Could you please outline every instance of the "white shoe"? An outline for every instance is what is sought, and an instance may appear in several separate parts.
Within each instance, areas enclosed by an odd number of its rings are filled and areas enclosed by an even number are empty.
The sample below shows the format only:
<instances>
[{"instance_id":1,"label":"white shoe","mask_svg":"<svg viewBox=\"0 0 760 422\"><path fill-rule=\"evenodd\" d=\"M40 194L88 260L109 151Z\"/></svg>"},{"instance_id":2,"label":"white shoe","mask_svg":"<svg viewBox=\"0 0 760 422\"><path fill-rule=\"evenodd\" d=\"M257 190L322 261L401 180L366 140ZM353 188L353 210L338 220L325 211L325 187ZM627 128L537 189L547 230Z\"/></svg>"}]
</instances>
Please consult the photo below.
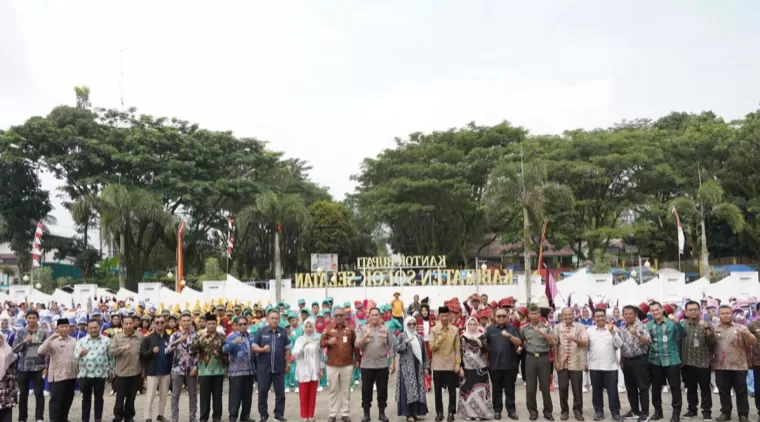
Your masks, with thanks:
<instances>
[{"instance_id":1,"label":"white shoe","mask_svg":"<svg viewBox=\"0 0 760 422\"><path fill-rule=\"evenodd\" d=\"M373 391L377 391L377 387L375 384L373 387Z\"/></svg>"},{"instance_id":2,"label":"white shoe","mask_svg":"<svg viewBox=\"0 0 760 422\"><path fill-rule=\"evenodd\" d=\"M285 388L285 393L290 393L290 388Z\"/></svg>"},{"instance_id":3,"label":"white shoe","mask_svg":"<svg viewBox=\"0 0 760 422\"><path fill-rule=\"evenodd\" d=\"M323 387L319 386L321 387L318 387L317 392L322 392L324 390Z\"/></svg>"},{"instance_id":4,"label":"white shoe","mask_svg":"<svg viewBox=\"0 0 760 422\"><path fill-rule=\"evenodd\" d=\"M34 394L34 390L32 389L33 390L29 390L29 395L33 395Z\"/></svg>"},{"instance_id":5,"label":"white shoe","mask_svg":"<svg viewBox=\"0 0 760 422\"><path fill-rule=\"evenodd\" d=\"M713 394L719 394L719 392L717 386L713 388Z\"/></svg>"},{"instance_id":6,"label":"white shoe","mask_svg":"<svg viewBox=\"0 0 760 422\"><path fill-rule=\"evenodd\" d=\"M585 387L583 387L582 390L583 393L587 393L588 391L589 390Z\"/></svg>"},{"instance_id":7,"label":"white shoe","mask_svg":"<svg viewBox=\"0 0 760 422\"><path fill-rule=\"evenodd\" d=\"M45 391L44 392L43 391L44 397L48 397L50 396L50 392L49 391Z\"/></svg>"},{"instance_id":8,"label":"white shoe","mask_svg":"<svg viewBox=\"0 0 760 422\"><path fill-rule=\"evenodd\" d=\"M732 389L731 393L731 397L734 397L735 395L735 393Z\"/></svg>"},{"instance_id":9,"label":"white shoe","mask_svg":"<svg viewBox=\"0 0 760 422\"><path fill-rule=\"evenodd\" d=\"M621 393L627 392L626 391L625 387L620 387L619 385L618 390L618 392Z\"/></svg>"},{"instance_id":10,"label":"white shoe","mask_svg":"<svg viewBox=\"0 0 760 422\"><path fill-rule=\"evenodd\" d=\"M664 386L662 390L663 393L668 393L669 391L669 390L668 386Z\"/></svg>"},{"instance_id":11,"label":"white shoe","mask_svg":"<svg viewBox=\"0 0 760 422\"><path fill-rule=\"evenodd\" d=\"M294 391L295 393L299 393L299 389L297 386Z\"/></svg>"}]
</instances>

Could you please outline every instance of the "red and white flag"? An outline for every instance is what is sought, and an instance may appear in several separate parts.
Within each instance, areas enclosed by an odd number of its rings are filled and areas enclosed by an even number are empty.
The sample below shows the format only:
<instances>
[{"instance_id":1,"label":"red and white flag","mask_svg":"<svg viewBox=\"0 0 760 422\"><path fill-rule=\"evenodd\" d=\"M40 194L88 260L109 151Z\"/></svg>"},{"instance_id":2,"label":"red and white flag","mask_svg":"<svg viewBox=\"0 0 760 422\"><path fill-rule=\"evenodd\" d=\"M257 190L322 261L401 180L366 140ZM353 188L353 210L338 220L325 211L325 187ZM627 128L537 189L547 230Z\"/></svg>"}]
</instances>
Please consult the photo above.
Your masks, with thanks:
<instances>
[{"instance_id":1,"label":"red and white flag","mask_svg":"<svg viewBox=\"0 0 760 422\"><path fill-rule=\"evenodd\" d=\"M549 272L547 281L545 287L545 294L547 298L553 301L555 297L559 294L558 287L555 281L551 272Z\"/></svg>"},{"instance_id":2,"label":"red and white flag","mask_svg":"<svg viewBox=\"0 0 760 422\"><path fill-rule=\"evenodd\" d=\"M673 207L672 212L675 217L677 226L678 234L678 241L679 253L683 255L685 243L685 238L681 223L677 211L675 207Z\"/></svg>"},{"instance_id":3,"label":"red and white flag","mask_svg":"<svg viewBox=\"0 0 760 422\"><path fill-rule=\"evenodd\" d=\"M233 220L232 218L228 218L228 231L227 244L227 248L228 258L231 258L231 256L233 248L232 233L233 225Z\"/></svg>"},{"instance_id":4,"label":"red and white flag","mask_svg":"<svg viewBox=\"0 0 760 422\"><path fill-rule=\"evenodd\" d=\"M33 241L33 248L31 253L33 260L33 267L41 267L41 241L43 234L43 230L44 226L40 221L37 225Z\"/></svg>"}]
</instances>

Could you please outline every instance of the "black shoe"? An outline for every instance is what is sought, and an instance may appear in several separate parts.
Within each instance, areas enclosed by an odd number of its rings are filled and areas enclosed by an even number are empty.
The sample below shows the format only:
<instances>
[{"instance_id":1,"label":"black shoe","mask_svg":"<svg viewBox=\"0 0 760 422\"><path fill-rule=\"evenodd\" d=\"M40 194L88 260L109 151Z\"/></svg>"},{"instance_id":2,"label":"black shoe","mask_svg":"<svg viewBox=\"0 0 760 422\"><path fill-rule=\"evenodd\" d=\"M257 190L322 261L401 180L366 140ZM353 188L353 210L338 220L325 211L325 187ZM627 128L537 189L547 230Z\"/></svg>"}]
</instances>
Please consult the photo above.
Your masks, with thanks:
<instances>
[{"instance_id":1,"label":"black shoe","mask_svg":"<svg viewBox=\"0 0 760 422\"><path fill-rule=\"evenodd\" d=\"M370 422L371 420L370 414L369 410L365 410L363 416L361 420L361 422Z\"/></svg>"},{"instance_id":2,"label":"black shoe","mask_svg":"<svg viewBox=\"0 0 760 422\"><path fill-rule=\"evenodd\" d=\"M577 422L584 422L585 420L584 416L583 415L580 411L574 411L574 416Z\"/></svg>"},{"instance_id":3,"label":"black shoe","mask_svg":"<svg viewBox=\"0 0 760 422\"><path fill-rule=\"evenodd\" d=\"M654 414L650 417L651 422L652 421L655 421L663 419L663 414L661 410L655 410Z\"/></svg>"},{"instance_id":4,"label":"black shoe","mask_svg":"<svg viewBox=\"0 0 760 422\"><path fill-rule=\"evenodd\" d=\"M731 419L730 415L722 414L715 420L718 422L726 422L731 420Z\"/></svg>"},{"instance_id":5,"label":"black shoe","mask_svg":"<svg viewBox=\"0 0 760 422\"><path fill-rule=\"evenodd\" d=\"M435 418L435 422L442 422L443 420L444 419L442 414L441 413L437 413Z\"/></svg>"},{"instance_id":6,"label":"black shoe","mask_svg":"<svg viewBox=\"0 0 760 422\"><path fill-rule=\"evenodd\" d=\"M549 421L553 421L555 420L552 414L550 413L544 413L543 415L545 420Z\"/></svg>"},{"instance_id":7,"label":"black shoe","mask_svg":"<svg viewBox=\"0 0 760 422\"><path fill-rule=\"evenodd\" d=\"M634 413L633 411L630 411L623 415L622 414L622 418L625 419L638 419L639 415L638 413Z\"/></svg>"},{"instance_id":8,"label":"black shoe","mask_svg":"<svg viewBox=\"0 0 760 422\"><path fill-rule=\"evenodd\" d=\"M613 421L616 422L621 422L623 421L622 417L618 414L616 414L612 416Z\"/></svg>"},{"instance_id":9,"label":"black shoe","mask_svg":"<svg viewBox=\"0 0 760 422\"><path fill-rule=\"evenodd\" d=\"M670 419L670 422L680 422L680 416L677 414L673 414ZM680 413L679 411L678 413Z\"/></svg>"},{"instance_id":10,"label":"black shoe","mask_svg":"<svg viewBox=\"0 0 760 422\"><path fill-rule=\"evenodd\" d=\"M500 412L495 412L494 415L494 419L497 420L501 420L501 416L502 417Z\"/></svg>"},{"instance_id":11,"label":"black shoe","mask_svg":"<svg viewBox=\"0 0 760 422\"><path fill-rule=\"evenodd\" d=\"M748 416L739 416L739 422L749 422Z\"/></svg>"},{"instance_id":12,"label":"black shoe","mask_svg":"<svg viewBox=\"0 0 760 422\"><path fill-rule=\"evenodd\" d=\"M150 419L148 419L144 422L152 422L152 420Z\"/></svg>"},{"instance_id":13,"label":"black shoe","mask_svg":"<svg viewBox=\"0 0 760 422\"><path fill-rule=\"evenodd\" d=\"M385 415L385 413L384 409L380 409L382 410L379 410L379 415L378 417L381 422L389 422L389 418ZM416 416L415 419L416 420L417 420Z\"/></svg>"},{"instance_id":14,"label":"black shoe","mask_svg":"<svg viewBox=\"0 0 760 422\"><path fill-rule=\"evenodd\" d=\"M704 422L712 422L713 420L713 419L710 413L703 413L702 418Z\"/></svg>"},{"instance_id":15,"label":"black shoe","mask_svg":"<svg viewBox=\"0 0 760 422\"><path fill-rule=\"evenodd\" d=\"M160 422L168 422L166 418L163 417L165 416L159 415L157 417L157 421Z\"/></svg>"},{"instance_id":16,"label":"black shoe","mask_svg":"<svg viewBox=\"0 0 760 422\"><path fill-rule=\"evenodd\" d=\"M449 413L447 418L447 422L454 422L455 420L455 418L454 413Z\"/></svg>"},{"instance_id":17,"label":"black shoe","mask_svg":"<svg viewBox=\"0 0 760 422\"><path fill-rule=\"evenodd\" d=\"M648 422L649 420L649 416L645 414L642 413L641 415L640 413L637 419L637 422Z\"/></svg>"},{"instance_id":18,"label":"black shoe","mask_svg":"<svg viewBox=\"0 0 760 422\"><path fill-rule=\"evenodd\" d=\"M287 422L287 419L282 416L275 416L274 419L275 421L280 422Z\"/></svg>"},{"instance_id":19,"label":"black shoe","mask_svg":"<svg viewBox=\"0 0 760 422\"><path fill-rule=\"evenodd\" d=\"M564 412L562 412L560 416L560 420L563 421L567 421L569 418L569 414Z\"/></svg>"},{"instance_id":20,"label":"black shoe","mask_svg":"<svg viewBox=\"0 0 760 422\"><path fill-rule=\"evenodd\" d=\"M692 418L698 415L696 411L688 410L683 416L683 418Z\"/></svg>"},{"instance_id":21,"label":"black shoe","mask_svg":"<svg viewBox=\"0 0 760 422\"><path fill-rule=\"evenodd\" d=\"M605 418L604 417L603 413L595 413L594 417L593 415L593 420L596 421L601 421Z\"/></svg>"},{"instance_id":22,"label":"black shoe","mask_svg":"<svg viewBox=\"0 0 760 422\"><path fill-rule=\"evenodd\" d=\"M508 415L509 418L513 420L518 420L519 418L516 412L509 412Z\"/></svg>"},{"instance_id":23,"label":"black shoe","mask_svg":"<svg viewBox=\"0 0 760 422\"><path fill-rule=\"evenodd\" d=\"M336 422L336 418L334 417L329 417L328 420L328 422Z\"/></svg>"},{"instance_id":24,"label":"black shoe","mask_svg":"<svg viewBox=\"0 0 760 422\"><path fill-rule=\"evenodd\" d=\"M341 419L342 422L351 422L351 421L350 417L346 416L343 416ZM280 422L288 422L284 420L282 421Z\"/></svg>"},{"instance_id":25,"label":"black shoe","mask_svg":"<svg viewBox=\"0 0 760 422\"><path fill-rule=\"evenodd\" d=\"M538 419L538 415L536 414L531 414L529 418L530 421L536 421Z\"/></svg>"}]
</instances>

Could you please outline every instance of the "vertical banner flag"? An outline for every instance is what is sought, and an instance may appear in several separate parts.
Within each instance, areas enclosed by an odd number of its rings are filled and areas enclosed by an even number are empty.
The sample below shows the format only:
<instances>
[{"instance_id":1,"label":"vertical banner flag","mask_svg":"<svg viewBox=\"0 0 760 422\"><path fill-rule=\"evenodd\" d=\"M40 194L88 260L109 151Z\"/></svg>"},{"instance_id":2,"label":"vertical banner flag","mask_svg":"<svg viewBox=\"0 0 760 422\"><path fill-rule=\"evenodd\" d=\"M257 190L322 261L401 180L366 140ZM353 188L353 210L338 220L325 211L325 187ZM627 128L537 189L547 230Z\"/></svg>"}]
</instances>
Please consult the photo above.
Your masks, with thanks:
<instances>
[{"instance_id":1,"label":"vertical banner flag","mask_svg":"<svg viewBox=\"0 0 760 422\"><path fill-rule=\"evenodd\" d=\"M181 283L184 277L183 243L182 241L183 237L183 232L185 229L185 222L183 219L180 223L178 231L177 256L177 284L175 289L178 293L181 292L183 287Z\"/></svg>"},{"instance_id":2,"label":"vertical banner flag","mask_svg":"<svg viewBox=\"0 0 760 422\"><path fill-rule=\"evenodd\" d=\"M675 217L677 226L678 234L678 240L679 254L683 254L684 250L685 242L685 238L681 223L677 211L675 207L673 207L672 212Z\"/></svg>"},{"instance_id":3,"label":"vertical banner flag","mask_svg":"<svg viewBox=\"0 0 760 422\"><path fill-rule=\"evenodd\" d=\"M548 218L545 218L544 224L542 230L541 241L540 239L539 253L537 265L537 270L539 277L543 278L542 274L545 273L543 262L543 247L544 245L546 232L548 224ZM546 297L551 300L553 297Z\"/></svg>"},{"instance_id":4,"label":"vertical banner flag","mask_svg":"<svg viewBox=\"0 0 760 422\"><path fill-rule=\"evenodd\" d=\"M33 260L33 267L37 268L41 266L41 241L43 234L43 227L44 227L42 222L38 222L35 233L33 241L33 248L31 253Z\"/></svg>"},{"instance_id":5,"label":"vertical banner flag","mask_svg":"<svg viewBox=\"0 0 760 422\"><path fill-rule=\"evenodd\" d=\"M554 301L554 299L558 294L558 288L556 283L551 273L548 273L548 278L545 287L545 292L546 296L550 301Z\"/></svg>"},{"instance_id":6,"label":"vertical banner flag","mask_svg":"<svg viewBox=\"0 0 760 422\"><path fill-rule=\"evenodd\" d=\"M227 248L227 254L228 258L231 258L231 256L233 248L232 233L233 225L233 220L232 218L228 218L228 227Z\"/></svg>"}]
</instances>

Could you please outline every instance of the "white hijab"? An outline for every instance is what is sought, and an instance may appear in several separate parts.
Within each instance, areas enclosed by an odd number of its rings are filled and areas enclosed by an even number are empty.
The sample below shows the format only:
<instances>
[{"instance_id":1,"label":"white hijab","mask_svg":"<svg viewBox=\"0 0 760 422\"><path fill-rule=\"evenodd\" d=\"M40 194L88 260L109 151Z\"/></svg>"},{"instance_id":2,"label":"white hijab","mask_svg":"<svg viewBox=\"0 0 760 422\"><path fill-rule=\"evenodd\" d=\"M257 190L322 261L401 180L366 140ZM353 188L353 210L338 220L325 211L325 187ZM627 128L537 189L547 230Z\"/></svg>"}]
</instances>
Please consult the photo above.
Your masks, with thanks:
<instances>
[{"instance_id":1,"label":"white hijab","mask_svg":"<svg viewBox=\"0 0 760 422\"><path fill-rule=\"evenodd\" d=\"M417 339L417 333L416 329L410 329L408 325L411 321L416 323L416 319L410 316L404 320L404 331L408 338L413 338L414 340L409 344L412 348L413 353L416 359L420 362L422 362L422 355L420 343Z\"/></svg>"},{"instance_id":2,"label":"white hijab","mask_svg":"<svg viewBox=\"0 0 760 422\"><path fill-rule=\"evenodd\" d=\"M0 337L0 343L2 343L0 346L0 380L4 379L7 369L16 361L16 357L12 350L11 346L7 344L7 343L3 337Z\"/></svg>"}]
</instances>

